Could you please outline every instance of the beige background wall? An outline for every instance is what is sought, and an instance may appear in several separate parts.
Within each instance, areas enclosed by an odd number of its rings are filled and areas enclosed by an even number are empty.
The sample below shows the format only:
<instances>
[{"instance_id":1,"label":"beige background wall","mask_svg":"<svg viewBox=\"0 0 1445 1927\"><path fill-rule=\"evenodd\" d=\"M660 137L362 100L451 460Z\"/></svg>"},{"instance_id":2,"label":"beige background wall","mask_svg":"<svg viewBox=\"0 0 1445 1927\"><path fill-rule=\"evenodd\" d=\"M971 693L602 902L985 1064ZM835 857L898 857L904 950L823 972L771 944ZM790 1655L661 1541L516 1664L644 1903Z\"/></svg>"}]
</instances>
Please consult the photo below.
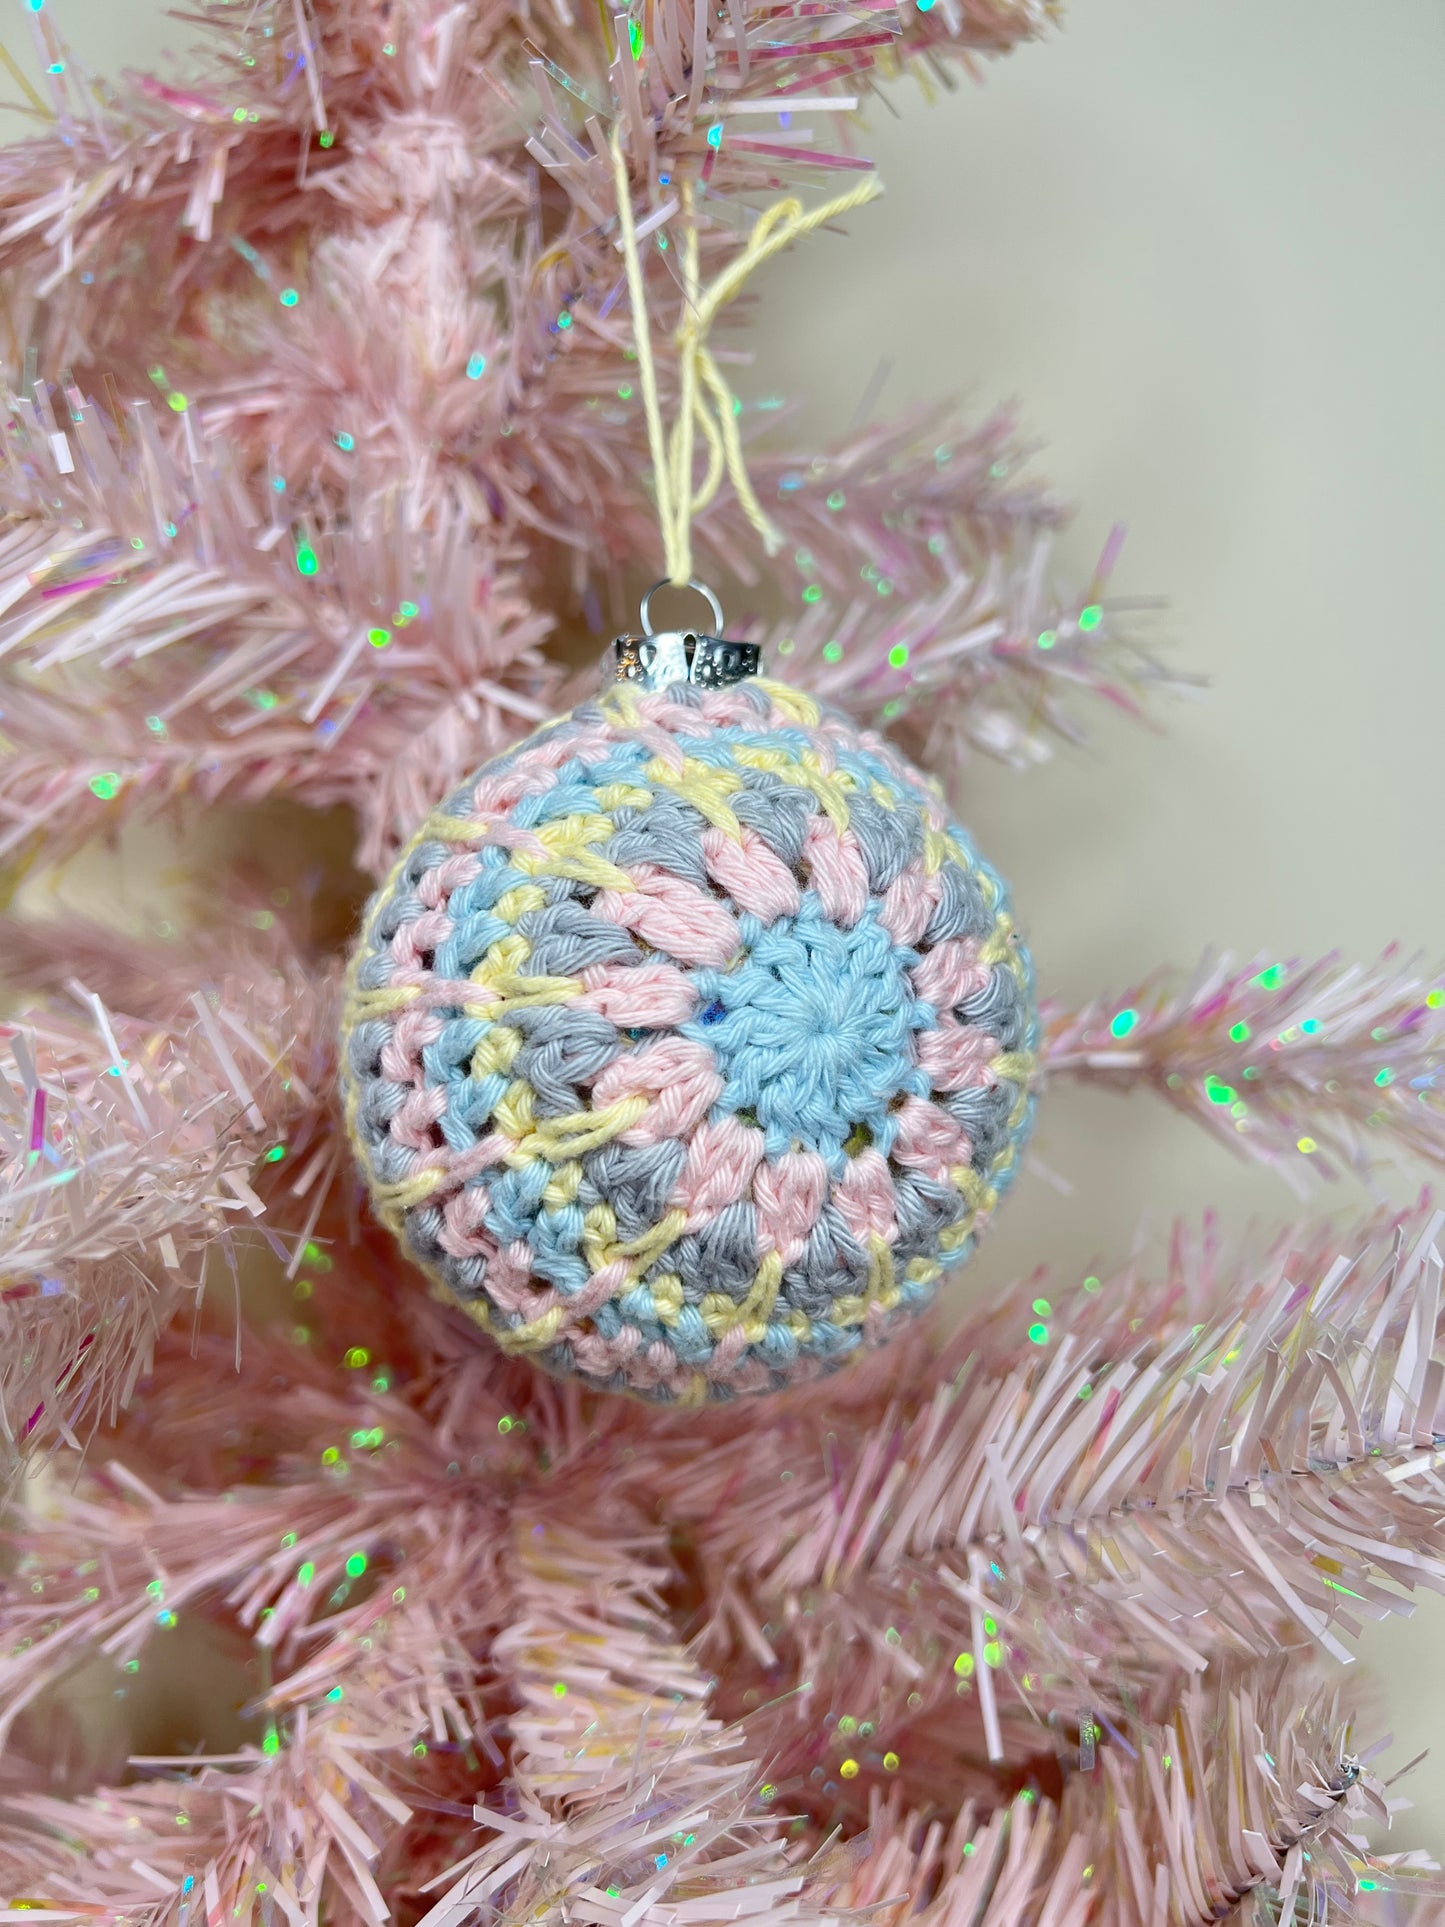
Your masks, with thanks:
<instances>
[{"instance_id":1,"label":"beige background wall","mask_svg":"<svg viewBox=\"0 0 1445 1927\"><path fill-rule=\"evenodd\" d=\"M1131 529L1115 591L1170 599L1148 630L1214 684L1204 700L1165 711L1165 736L1100 721L1096 747L1024 777L980 767L967 815L1013 884L1049 991L1082 997L1169 958L1188 965L1210 943L1283 955L1338 946L1368 957L1395 936L1445 956L1440 734L1445 707L1439 528L1445 508L1445 402L1439 322L1445 310L1445 7L1435 0L1075 0L1065 31L927 111L913 84L896 90L900 120L875 109L870 149L881 159L890 199L771 273L761 331L757 391L807 392L806 429L823 436L845 426L880 359L895 364L882 406L961 392L982 406L1014 394L1048 448L1040 466L1082 507L1065 550L1085 573L1115 518ZM1137 1223L1222 1205L1226 1224L1288 1216L1291 1196L1153 1106L1064 1091L1050 1099L1037 1148L1068 1194L1031 1174L971 1276L969 1290L1046 1258L1073 1276L1129 1249ZM1403 1762L1435 1740L1445 1706L1445 1611L1430 1603L1372 1640ZM111 70L186 39L152 0L48 0L91 63ZM1445 1751L1408 1783L1424 1810L1405 1823L1410 1838L1445 1852ZM17 52L26 34L21 0L8 0L0 31Z\"/></svg>"}]
</instances>

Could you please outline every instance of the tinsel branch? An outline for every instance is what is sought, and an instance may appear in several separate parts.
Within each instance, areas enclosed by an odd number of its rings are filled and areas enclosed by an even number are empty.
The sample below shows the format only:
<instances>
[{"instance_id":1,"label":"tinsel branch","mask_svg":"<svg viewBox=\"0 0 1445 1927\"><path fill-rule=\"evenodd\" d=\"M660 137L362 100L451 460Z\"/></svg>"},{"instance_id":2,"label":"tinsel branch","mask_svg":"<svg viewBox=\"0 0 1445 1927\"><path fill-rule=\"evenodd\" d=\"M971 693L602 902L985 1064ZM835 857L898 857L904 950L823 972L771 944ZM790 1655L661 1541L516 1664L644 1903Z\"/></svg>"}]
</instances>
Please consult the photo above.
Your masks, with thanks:
<instances>
[{"instance_id":1,"label":"tinsel branch","mask_svg":"<svg viewBox=\"0 0 1445 1927\"><path fill-rule=\"evenodd\" d=\"M1390 1817L1383 1791L1351 1753L1346 1727L1328 1690L1317 1686L1301 1703L1301 1682L1279 1665L1240 1680L1195 1681L1166 1723L1136 1736L1131 1749L1101 1746L1086 1770L1071 1781L1064 1801L1063 1820L1092 1842L1098 1858L1087 1872L1099 1898L1095 1920L1116 1927L1149 1920L1200 1927L1230 1916L1252 1895L1267 1901L1270 1918L1319 1918L1331 1905L1348 1907L1362 1884L1376 1889L1396 1864L1368 1855L1360 1828Z\"/></svg>"},{"instance_id":2,"label":"tinsel branch","mask_svg":"<svg viewBox=\"0 0 1445 1927\"><path fill-rule=\"evenodd\" d=\"M483 1793L501 1758L490 1730L503 1704L485 1655L508 1614L504 1516L484 1481L448 1490L446 1479L422 1497L434 1460L430 1427L381 1399L370 1378L357 1384L340 1435L348 1450L324 1453L322 1477L295 1465L280 1485L166 1499L118 1464L91 1480L91 1497L57 1499L53 1517L34 1520L21 1566L25 1586L4 1615L16 1647L0 1678L0 1720L6 1726L90 1651L136 1671L185 1615L222 1614L251 1633L269 1683L256 1702L265 1725L264 1743L214 1761L143 1761L171 1783L114 1788L73 1806L19 1792L0 1802L0 1856L30 1887L43 1880L56 1903L106 1901L108 1920L136 1910L156 1922L185 1922L198 1881L208 1907L245 1912L269 1890L290 1919L384 1923L392 1914L377 1882L414 1897L429 1865L442 1866L429 1816ZM293 1413L297 1427L336 1420L300 1394ZM257 1440L267 1431L252 1394L249 1415ZM380 1406L385 1426L355 1426ZM137 1887L135 1851L147 1847ZM129 1849L115 1859L113 1837Z\"/></svg>"},{"instance_id":3,"label":"tinsel branch","mask_svg":"<svg viewBox=\"0 0 1445 1927\"><path fill-rule=\"evenodd\" d=\"M1114 999L1097 999L1078 1013L1045 1012L1047 1071L1123 1090L1143 1086L1153 1090L1243 1156L1275 1164L1297 1189L1304 1189L1311 1172L1361 1171L1401 1150L1436 1168L1445 1163L1445 1110L1439 1089L1445 1055L1445 979L1390 951L1374 967L1342 963L1335 953L1314 962L1232 964L1228 959L1206 962L1187 986L1175 990L1167 979L1153 979Z\"/></svg>"},{"instance_id":4,"label":"tinsel branch","mask_svg":"<svg viewBox=\"0 0 1445 1927\"><path fill-rule=\"evenodd\" d=\"M664 1540L637 1521L603 1540L563 1522L571 1506L546 1505L538 1514L519 1507L513 1549L517 1615L496 1642L496 1659L514 1684L512 1773L507 1808L477 1807L483 1842L450 1875L425 1922L438 1927L476 1909L500 1909L517 1921L564 1902L571 1917L603 1927L629 1914L662 1922L732 1918L743 1891L748 1911L792 1921L816 1916L802 1900L808 1885L806 1869L790 1864L760 1788L761 1768L740 1731L725 1729L705 1712L712 1683L674 1639L661 1595L670 1578Z\"/></svg>"},{"instance_id":5,"label":"tinsel branch","mask_svg":"<svg viewBox=\"0 0 1445 1927\"><path fill-rule=\"evenodd\" d=\"M163 1009L126 1017L81 983L5 1029L0 1074L0 1426L11 1449L59 1437L72 1443L127 1404L160 1332L220 1269L235 1267L234 1227L262 1219L270 1197L286 1195L287 1259L300 1256L339 1168L339 1145L329 1126L336 974L312 981L293 959L256 950L252 970L226 970L189 996L172 990Z\"/></svg>"},{"instance_id":6,"label":"tinsel branch","mask_svg":"<svg viewBox=\"0 0 1445 1927\"><path fill-rule=\"evenodd\" d=\"M294 1745L271 1756L251 1749L237 1756L189 1762L185 1779L175 1777L183 1762L137 1762L142 1770L164 1764L164 1777L95 1792L73 1801L26 1792L0 1804L0 1871L46 1890L43 1915L54 1920L142 1923L142 1927L182 1927L197 1914L248 1920L276 1911L300 1927L316 1927L323 1920L341 1927L385 1927L394 1917L373 1872L390 1842L412 1818L412 1811L373 1769L375 1749L400 1750L401 1734L359 1735L330 1707L321 1718L307 1722Z\"/></svg>"},{"instance_id":7,"label":"tinsel branch","mask_svg":"<svg viewBox=\"0 0 1445 1927\"><path fill-rule=\"evenodd\" d=\"M1028 1923L1028 1927L1081 1927L1095 1915L1096 1895L1087 1877L1089 1846L1083 1834L1065 1834L1055 1804L1027 1790L988 1810L969 1801L947 1829L926 1809L906 1808L898 1794L875 1798L869 1813L865 1852L855 1851L830 1881L832 1904L849 1919L879 1920L891 1927L958 1927L969 1920L1000 1927L1011 1922Z\"/></svg>"},{"instance_id":8,"label":"tinsel branch","mask_svg":"<svg viewBox=\"0 0 1445 1927\"><path fill-rule=\"evenodd\" d=\"M932 1393L845 1421L834 1406L817 1423L785 1422L790 1477L780 1483L742 1437L662 1481L668 1515L695 1522L708 1563L706 1636L716 1649L756 1654L752 1677L734 1659L731 1693L758 1683L780 1654L833 1706L845 1674L864 1703L902 1712L916 1692L926 1705L968 1690L989 1756L1002 1759L1018 1747L1017 1713L1030 1707L1076 1720L1091 1703L1124 1703L1161 1665L1200 1672L1217 1652L1266 1656L1285 1622L1341 1660L1362 1619L1409 1611L1419 1585L1445 1590L1445 1540L1437 1529L1442 1367L1431 1361L1441 1328L1438 1218L1415 1219L1403 1244L1389 1224L1345 1242L1326 1229L1211 1287L1182 1251L1175 1284L1163 1294L1140 1278L1048 1306L1038 1279L1016 1291L986 1326L967 1326L931 1373ZM900 1378L928 1381L914 1360Z\"/></svg>"},{"instance_id":9,"label":"tinsel branch","mask_svg":"<svg viewBox=\"0 0 1445 1927\"><path fill-rule=\"evenodd\" d=\"M350 801L363 817L363 857L377 866L443 786L547 715L561 675L537 654L551 622L527 605L513 573L467 541L452 515L409 529L405 503L378 503L374 522L296 529L280 512L276 490L255 502L212 445L150 423L146 404L133 410L125 430L70 391L68 470L58 462L37 401L10 397L11 510L32 513L8 538L0 674L7 680L5 769L0 777L0 854L25 852L43 829L51 860L120 819L185 794L250 802L279 791L311 805ZM303 571L319 569L318 546L328 561L324 593ZM34 477L28 501L19 478Z\"/></svg>"}]
</instances>

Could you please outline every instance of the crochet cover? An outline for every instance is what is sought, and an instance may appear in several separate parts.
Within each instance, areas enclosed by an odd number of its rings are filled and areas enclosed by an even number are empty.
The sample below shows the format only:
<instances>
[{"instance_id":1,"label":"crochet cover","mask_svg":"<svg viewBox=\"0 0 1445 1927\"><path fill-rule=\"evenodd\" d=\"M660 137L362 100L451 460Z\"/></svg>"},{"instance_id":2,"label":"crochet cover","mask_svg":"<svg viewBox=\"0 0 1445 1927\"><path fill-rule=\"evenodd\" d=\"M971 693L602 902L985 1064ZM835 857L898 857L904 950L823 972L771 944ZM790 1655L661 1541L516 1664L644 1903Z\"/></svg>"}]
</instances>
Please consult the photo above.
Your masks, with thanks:
<instances>
[{"instance_id":1,"label":"crochet cover","mask_svg":"<svg viewBox=\"0 0 1445 1927\"><path fill-rule=\"evenodd\" d=\"M1009 919L1004 887L948 817L936 790L880 740L784 685L761 679L714 692L679 684L647 696L621 684L544 728L472 777L422 828L371 905L349 979L343 1057L349 1126L379 1211L428 1274L506 1348L598 1385L688 1404L786 1385L832 1367L931 1298L942 1269L961 1260L1015 1169L1030 1117L1035 1024L1030 963Z\"/></svg>"}]
</instances>

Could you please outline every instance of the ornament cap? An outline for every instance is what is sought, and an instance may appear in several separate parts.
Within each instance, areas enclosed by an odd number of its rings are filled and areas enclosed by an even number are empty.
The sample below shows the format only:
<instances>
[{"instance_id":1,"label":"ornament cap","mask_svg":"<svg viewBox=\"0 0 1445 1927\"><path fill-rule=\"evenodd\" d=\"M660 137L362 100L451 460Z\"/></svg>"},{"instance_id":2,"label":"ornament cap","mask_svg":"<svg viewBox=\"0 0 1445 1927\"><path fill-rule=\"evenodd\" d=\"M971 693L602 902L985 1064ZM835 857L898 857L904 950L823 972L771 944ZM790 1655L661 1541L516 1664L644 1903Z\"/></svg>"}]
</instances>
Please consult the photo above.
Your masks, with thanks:
<instances>
[{"instance_id":1,"label":"ornament cap","mask_svg":"<svg viewBox=\"0 0 1445 1927\"><path fill-rule=\"evenodd\" d=\"M616 681L639 685L648 692L682 682L716 689L757 675L761 660L760 646L727 639L720 634L725 625L721 603L709 586L695 579L682 586L663 579L652 586L641 600L641 633L620 635L615 641ZM651 624L651 601L659 589L684 586L702 597L708 605L716 633L682 630L654 631Z\"/></svg>"}]
</instances>

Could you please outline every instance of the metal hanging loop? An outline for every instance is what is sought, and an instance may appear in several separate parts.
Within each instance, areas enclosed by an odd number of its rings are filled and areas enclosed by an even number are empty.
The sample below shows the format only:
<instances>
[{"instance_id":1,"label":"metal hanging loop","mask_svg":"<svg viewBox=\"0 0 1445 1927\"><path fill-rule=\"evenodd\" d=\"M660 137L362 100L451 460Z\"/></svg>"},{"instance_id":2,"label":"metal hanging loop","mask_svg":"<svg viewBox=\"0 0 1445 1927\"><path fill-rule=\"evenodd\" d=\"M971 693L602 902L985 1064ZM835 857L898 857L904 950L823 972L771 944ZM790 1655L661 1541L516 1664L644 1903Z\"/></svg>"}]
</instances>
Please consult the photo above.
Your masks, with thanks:
<instances>
[{"instance_id":1,"label":"metal hanging loop","mask_svg":"<svg viewBox=\"0 0 1445 1927\"><path fill-rule=\"evenodd\" d=\"M708 604L715 627L715 633L720 636L725 626L724 615L720 601L713 590L700 580L692 579L685 586L703 598ZM684 585L674 585L665 578L653 584L643 597L639 608L643 635L650 638L654 633L650 618L650 606L653 598L659 591L675 586L680 588Z\"/></svg>"}]
</instances>

